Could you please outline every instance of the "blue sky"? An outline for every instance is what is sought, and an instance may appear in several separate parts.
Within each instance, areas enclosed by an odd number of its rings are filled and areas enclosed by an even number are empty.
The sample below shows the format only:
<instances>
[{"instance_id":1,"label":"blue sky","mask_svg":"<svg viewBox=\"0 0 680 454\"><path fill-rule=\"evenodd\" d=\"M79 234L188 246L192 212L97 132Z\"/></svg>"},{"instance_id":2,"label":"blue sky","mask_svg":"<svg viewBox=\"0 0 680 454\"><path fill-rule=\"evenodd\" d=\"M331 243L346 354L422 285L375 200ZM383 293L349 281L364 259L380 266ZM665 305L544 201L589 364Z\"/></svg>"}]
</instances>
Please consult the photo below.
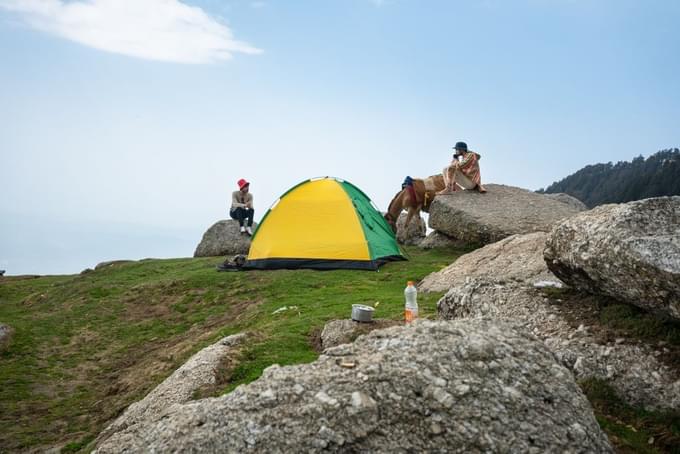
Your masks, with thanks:
<instances>
[{"instance_id":1,"label":"blue sky","mask_svg":"<svg viewBox=\"0 0 680 454\"><path fill-rule=\"evenodd\" d=\"M259 216L286 189L309 176L336 175L354 182L384 208L406 175L423 176L439 172L450 158L450 146L462 139L482 155L482 181L538 189L591 163L623 160L680 145L680 33L680 1L517 0L443 1L388 0L246 1L111 0L0 0L0 204L0 267L10 274L76 272L103 259L190 256L208 225L227 216L229 194L241 176L251 180Z\"/></svg>"}]
</instances>

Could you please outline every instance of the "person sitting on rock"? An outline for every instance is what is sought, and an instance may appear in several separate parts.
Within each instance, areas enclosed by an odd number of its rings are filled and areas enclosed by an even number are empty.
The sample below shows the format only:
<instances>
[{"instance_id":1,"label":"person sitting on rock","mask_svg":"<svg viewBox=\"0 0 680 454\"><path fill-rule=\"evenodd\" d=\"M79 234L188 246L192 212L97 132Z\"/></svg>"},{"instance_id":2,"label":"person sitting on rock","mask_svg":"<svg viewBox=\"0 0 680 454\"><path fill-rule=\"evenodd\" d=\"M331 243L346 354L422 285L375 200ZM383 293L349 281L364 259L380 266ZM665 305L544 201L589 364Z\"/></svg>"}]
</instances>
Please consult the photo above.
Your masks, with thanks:
<instances>
[{"instance_id":1,"label":"person sitting on rock","mask_svg":"<svg viewBox=\"0 0 680 454\"><path fill-rule=\"evenodd\" d=\"M475 189L481 193L487 192L481 184L481 177L479 163L481 156L477 153L468 150L466 142L457 142L454 148L455 150L453 157L452 163L443 170L445 188L437 194L449 194L456 191L461 187L467 190L471 190Z\"/></svg>"},{"instance_id":2,"label":"person sitting on rock","mask_svg":"<svg viewBox=\"0 0 680 454\"><path fill-rule=\"evenodd\" d=\"M232 192L232 202L230 210L231 219L238 220L240 227L240 233L246 233L249 235L253 235L252 228L254 218L253 197L249 190L250 183L244 179L240 179L237 183L239 187L239 190ZM245 224L247 218L247 227Z\"/></svg>"}]
</instances>

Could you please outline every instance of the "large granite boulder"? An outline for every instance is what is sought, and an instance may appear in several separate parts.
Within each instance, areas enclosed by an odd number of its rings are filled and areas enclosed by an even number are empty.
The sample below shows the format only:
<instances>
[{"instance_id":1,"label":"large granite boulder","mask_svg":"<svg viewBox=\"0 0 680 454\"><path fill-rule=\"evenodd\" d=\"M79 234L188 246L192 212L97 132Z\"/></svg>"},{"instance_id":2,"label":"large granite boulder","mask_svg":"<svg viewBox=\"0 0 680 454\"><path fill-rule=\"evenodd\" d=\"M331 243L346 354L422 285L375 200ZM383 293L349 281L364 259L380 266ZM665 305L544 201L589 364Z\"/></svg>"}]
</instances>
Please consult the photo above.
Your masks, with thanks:
<instances>
[{"instance_id":1,"label":"large granite boulder","mask_svg":"<svg viewBox=\"0 0 680 454\"><path fill-rule=\"evenodd\" d=\"M562 283L550 272L542 256L548 234L543 232L535 232L523 235L514 235L466 254L457 259L454 263L443 269L426 276L418 286L419 290L427 292L447 291L451 287L464 284L468 279L476 277L501 277L508 281L519 281L529 283L552 282L558 287Z\"/></svg>"},{"instance_id":2,"label":"large granite boulder","mask_svg":"<svg viewBox=\"0 0 680 454\"><path fill-rule=\"evenodd\" d=\"M421 241L418 244L419 247L423 249L448 248L459 249L465 247L466 243L462 241L449 236L443 233L433 230Z\"/></svg>"},{"instance_id":3,"label":"large granite boulder","mask_svg":"<svg viewBox=\"0 0 680 454\"><path fill-rule=\"evenodd\" d=\"M568 194L564 193L545 193L544 196L554 199L569 205L579 211L585 211L589 208L580 200Z\"/></svg>"},{"instance_id":4,"label":"large granite boulder","mask_svg":"<svg viewBox=\"0 0 680 454\"><path fill-rule=\"evenodd\" d=\"M654 198L623 204L613 204L601 206L564 221L555 227L550 234L544 253L546 263L553 273L569 285L592 293L603 294L648 310L680 319L680 196Z\"/></svg>"},{"instance_id":5,"label":"large granite boulder","mask_svg":"<svg viewBox=\"0 0 680 454\"><path fill-rule=\"evenodd\" d=\"M206 257L221 256L239 254L247 254L250 247L250 236L240 233L238 221L232 220L221 220L212 225L204 234L201 241L194 252L194 257ZM253 232L258 224L254 223Z\"/></svg>"},{"instance_id":6,"label":"large granite boulder","mask_svg":"<svg viewBox=\"0 0 680 454\"><path fill-rule=\"evenodd\" d=\"M436 196L430 208L429 226L436 230L469 243L486 244L495 242L514 234L521 234L539 231L548 232L557 221L573 215L581 211L568 204L543 195L523 189L504 185L486 184L487 193L483 194L473 191L459 191L452 194Z\"/></svg>"},{"instance_id":7,"label":"large granite boulder","mask_svg":"<svg viewBox=\"0 0 680 454\"><path fill-rule=\"evenodd\" d=\"M409 223L407 227L406 224L407 213L401 213L396 223L397 229L397 235L396 233L397 240L400 244L411 245L416 245L426 237L426 224L422 216L414 217Z\"/></svg>"},{"instance_id":8,"label":"large granite boulder","mask_svg":"<svg viewBox=\"0 0 680 454\"><path fill-rule=\"evenodd\" d=\"M229 356L235 356L235 352L246 336L241 333L223 338L198 352L141 400L132 404L98 436L96 443L101 443L115 433L159 419L173 404L181 404L192 400L194 393L202 387L216 383L216 374L220 364Z\"/></svg>"},{"instance_id":9,"label":"large granite boulder","mask_svg":"<svg viewBox=\"0 0 680 454\"><path fill-rule=\"evenodd\" d=\"M634 337L626 336L619 331L613 333L600 323L599 311L605 302L589 295L561 295L550 297L541 290L520 282L501 282L488 278L474 278L462 285L451 288L438 303L439 316L443 319L468 321L477 317L491 318L520 324L546 344L564 366L571 370L578 379L596 378L607 381L627 403L652 409L671 410L680 410L680 379L671 351L653 341L646 342Z\"/></svg>"},{"instance_id":10,"label":"large granite boulder","mask_svg":"<svg viewBox=\"0 0 680 454\"><path fill-rule=\"evenodd\" d=\"M303 365L267 368L260 379L223 396L174 406L160 418L147 425L115 434L99 447L98 452L315 452L323 450L334 452L613 452L607 439L598 426L589 403L567 369L557 363L553 354L536 338L507 324L478 320L457 322L420 321L410 326L374 331L351 344L345 344L328 350L315 362Z\"/></svg>"}]
</instances>

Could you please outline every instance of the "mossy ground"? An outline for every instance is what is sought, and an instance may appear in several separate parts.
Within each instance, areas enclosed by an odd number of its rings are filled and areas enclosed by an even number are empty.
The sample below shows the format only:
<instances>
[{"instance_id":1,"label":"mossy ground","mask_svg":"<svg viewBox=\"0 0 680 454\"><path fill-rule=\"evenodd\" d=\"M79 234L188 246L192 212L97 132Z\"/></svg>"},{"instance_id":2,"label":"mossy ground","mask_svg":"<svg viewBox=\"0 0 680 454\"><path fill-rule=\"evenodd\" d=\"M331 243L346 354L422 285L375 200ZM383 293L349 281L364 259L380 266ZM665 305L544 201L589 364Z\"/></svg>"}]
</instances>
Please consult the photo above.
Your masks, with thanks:
<instances>
[{"instance_id":1,"label":"mossy ground","mask_svg":"<svg viewBox=\"0 0 680 454\"><path fill-rule=\"evenodd\" d=\"M215 272L219 258L154 260L119 264L81 275L44 277L23 280L4 278L0 281L0 320L16 329L12 342L0 355L0 452L39 449L57 445L68 451L77 451L87 446L104 426L132 402L138 400L195 352L223 336L244 331L253 333L235 365L226 371L220 388L208 391L217 394L227 392L239 384L255 380L267 366L275 363L283 365L313 361L317 356L311 338L328 320L349 317L352 303L374 304L380 301L375 317L401 319L403 312L403 289L407 280L418 280L454 261L461 252L407 248L410 261L389 263L378 272L296 270L233 272ZM421 315L433 318L439 293L420 297ZM279 307L297 307L274 313Z\"/></svg>"},{"instance_id":2,"label":"mossy ground","mask_svg":"<svg viewBox=\"0 0 680 454\"><path fill-rule=\"evenodd\" d=\"M648 411L630 406L621 400L612 387L602 380L590 379L580 383L581 387L593 406L599 424L608 435L610 441L620 453L680 453L680 412L658 412Z\"/></svg>"},{"instance_id":3,"label":"mossy ground","mask_svg":"<svg viewBox=\"0 0 680 454\"><path fill-rule=\"evenodd\" d=\"M560 289L546 288L541 290L551 303L559 307L562 314L574 329L583 324L603 343L621 341L634 344L646 344L658 351L657 359L675 372L680 374L680 323L667 318L660 317L633 306L616 301L606 297L590 295L567 288ZM591 379L579 383L593 406L598 421L619 453L680 453L680 411L659 412L649 411L626 404L606 381Z\"/></svg>"}]
</instances>

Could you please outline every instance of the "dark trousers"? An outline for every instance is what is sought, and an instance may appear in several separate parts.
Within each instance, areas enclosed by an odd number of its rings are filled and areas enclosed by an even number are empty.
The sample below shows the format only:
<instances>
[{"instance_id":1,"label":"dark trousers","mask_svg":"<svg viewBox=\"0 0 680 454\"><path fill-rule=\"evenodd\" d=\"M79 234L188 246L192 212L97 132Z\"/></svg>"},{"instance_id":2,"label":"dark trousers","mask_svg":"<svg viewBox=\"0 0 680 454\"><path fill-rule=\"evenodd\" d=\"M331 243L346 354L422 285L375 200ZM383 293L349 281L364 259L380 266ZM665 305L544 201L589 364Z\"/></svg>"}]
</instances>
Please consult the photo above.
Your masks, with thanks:
<instances>
[{"instance_id":1,"label":"dark trousers","mask_svg":"<svg viewBox=\"0 0 680 454\"><path fill-rule=\"evenodd\" d=\"M244 225L245 219L249 219L247 225L252 228L253 223L254 213L254 209L249 209L240 207L230 210L230 215L232 219L239 221L239 224L242 228Z\"/></svg>"}]
</instances>

